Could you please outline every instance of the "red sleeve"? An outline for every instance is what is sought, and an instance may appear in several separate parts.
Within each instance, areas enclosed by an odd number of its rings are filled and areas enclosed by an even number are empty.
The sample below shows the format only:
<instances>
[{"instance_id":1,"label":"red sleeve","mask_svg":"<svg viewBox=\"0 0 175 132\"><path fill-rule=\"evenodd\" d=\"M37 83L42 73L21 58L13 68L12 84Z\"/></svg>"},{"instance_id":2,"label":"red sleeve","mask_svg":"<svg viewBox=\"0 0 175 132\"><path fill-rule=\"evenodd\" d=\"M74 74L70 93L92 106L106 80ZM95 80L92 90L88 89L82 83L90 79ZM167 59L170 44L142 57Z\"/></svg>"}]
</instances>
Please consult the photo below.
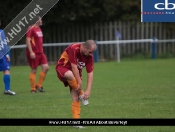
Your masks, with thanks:
<instances>
[{"instance_id":1,"label":"red sleeve","mask_svg":"<svg viewBox=\"0 0 175 132\"><path fill-rule=\"evenodd\" d=\"M93 71L94 69L94 61L93 56L90 56L88 59L87 63L86 68L87 73L89 73Z\"/></svg>"},{"instance_id":2,"label":"red sleeve","mask_svg":"<svg viewBox=\"0 0 175 132\"><path fill-rule=\"evenodd\" d=\"M71 45L69 48L68 53L70 63L72 63L76 65L77 65L77 51L79 49L75 46Z\"/></svg>"},{"instance_id":3,"label":"red sleeve","mask_svg":"<svg viewBox=\"0 0 175 132\"><path fill-rule=\"evenodd\" d=\"M27 37L31 38L32 34L32 27L30 26L27 31L26 36Z\"/></svg>"}]
</instances>

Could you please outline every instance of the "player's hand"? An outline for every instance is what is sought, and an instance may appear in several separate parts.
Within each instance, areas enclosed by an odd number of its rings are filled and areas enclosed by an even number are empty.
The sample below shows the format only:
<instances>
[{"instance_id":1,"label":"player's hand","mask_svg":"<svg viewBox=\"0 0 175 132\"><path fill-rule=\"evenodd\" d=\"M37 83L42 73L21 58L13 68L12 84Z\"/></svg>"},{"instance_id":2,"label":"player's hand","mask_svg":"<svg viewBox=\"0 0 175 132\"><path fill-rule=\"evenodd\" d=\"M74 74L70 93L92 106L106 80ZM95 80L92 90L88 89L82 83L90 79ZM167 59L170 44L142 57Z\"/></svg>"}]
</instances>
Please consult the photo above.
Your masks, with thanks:
<instances>
[{"instance_id":1,"label":"player's hand","mask_svg":"<svg viewBox=\"0 0 175 132\"><path fill-rule=\"evenodd\" d=\"M88 91L87 90L84 94L84 99L87 100L90 96L90 92Z\"/></svg>"},{"instance_id":2,"label":"player's hand","mask_svg":"<svg viewBox=\"0 0 175 132\"><path fill-rule=\"evenodd\" d=\"M10 57L8 56L6 56L7 61L10 62Z\"/></svg>"},{"instance_id":3,"label":"player's hand","mask_svg":"<svg viewBox=\"0 0 175 132\"><path fill-rule=\"evenodd\" d=\"M31 58L34 59L36 58L34 57L36 57L34 52L31 52L30 55Z\"/></svg>"},{"instance_id":4,"label":"player's hand","mask_svg":"<svg viewBox=\"0 0 175 132\"><path fill-rule=\"evenodd\" d=\"M78 93L80 93L81 89L79 88L77 88L76 91Z\"/></svg>"},{"instance_id":5,"label":"player's hand","mask_svg":"<svg viewBox=\"0 0 175 132\"><path fill-rule=\"evenodd\" d=\"M76 91L78 94L82 89L82 88L78 83L78 89L77 87Z\"/></svg>"}]
</instances>

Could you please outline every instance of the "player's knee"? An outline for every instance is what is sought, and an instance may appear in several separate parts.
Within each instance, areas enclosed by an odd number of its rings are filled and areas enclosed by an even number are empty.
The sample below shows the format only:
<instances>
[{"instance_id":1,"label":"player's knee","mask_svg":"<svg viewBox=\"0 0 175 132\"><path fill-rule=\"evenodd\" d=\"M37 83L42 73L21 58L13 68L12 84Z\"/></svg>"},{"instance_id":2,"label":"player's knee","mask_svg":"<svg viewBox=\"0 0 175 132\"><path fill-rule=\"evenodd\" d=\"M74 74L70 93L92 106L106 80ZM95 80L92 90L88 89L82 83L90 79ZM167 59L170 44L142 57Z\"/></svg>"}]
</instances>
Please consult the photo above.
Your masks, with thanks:
<instances>
[{"instance_id":1,"label":"player's knee","mask_svg":"<svg viewBox=\"0 0 175 132\"><path fill-rule=\"evenodd\" d=\"M31 69L31 73L36 74L36 69Z\"/></svg>"},{"instance_id":2,"label":"player's knee","mask_svg":"<svg viewBox=\"0 0 175 132\"><path fill-rule=\"evenodd\" d=\"M42 66L43 71L44 71L46 74L49 69L49 65L46 65Z\"/></svg>"},{"instance_id":3,"label":"player's knee","mask_svg":"<svg viewBox=\"0 0 175 132\"><path fill-rule=\"evenodd\" d=\"M5 70L4 73L4 74L8 74L9 76L10 72L9 70Z\"/></svg>"},{"instance_id":4,"label":"player's knee","mask_svg":"<svg viewBox=\"0 0 175 132\"><path fill-rule=\"evenodd\" d=\"M46 72L49 70L49 66L46 66L44 69L45 73Z\"/></svg>"},{"instance_id":5,"label":"player's knee","mask_svg":"<svg viewBox=\"0 0 175 132\"><path fill-rule=\"evenodd\" d=\"M74 77L73 73L71 72L73 71L68 70L70 71L67 71L64 75L64 77L68 80L72 80Z\"/></svg>"},{"instance_id":6,"label":"player's knee","mask_svg":"<svg viewBox=\"0 0 175 132\"><path fill-rule=\"evenodd\" d=\"M48 65L46 69L48 71L50 68Z\"/></svg>"}]
</instances>

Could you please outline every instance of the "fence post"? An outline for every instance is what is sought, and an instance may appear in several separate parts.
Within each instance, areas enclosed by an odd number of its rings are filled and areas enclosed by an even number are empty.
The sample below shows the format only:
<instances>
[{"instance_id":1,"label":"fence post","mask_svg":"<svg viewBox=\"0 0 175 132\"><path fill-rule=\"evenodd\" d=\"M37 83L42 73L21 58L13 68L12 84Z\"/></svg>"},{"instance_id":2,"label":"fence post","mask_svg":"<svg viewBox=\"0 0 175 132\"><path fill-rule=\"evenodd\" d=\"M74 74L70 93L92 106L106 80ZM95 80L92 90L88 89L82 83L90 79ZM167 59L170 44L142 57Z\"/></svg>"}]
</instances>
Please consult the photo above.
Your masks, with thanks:
<instances>
[{"instance_id":1,"label":"fence post","mask_svg":"<svg viewBox=\"0 0 175 132\"><path fill-rule=\"evenodd\" d=\"M156 39L157 38L153 37L152 46L152 59L156 59Z\"/></svg>"},{"instance_id":2,"label":"fence post","mask_svg":"<svg viewBox=\"0 0 175 132\"><path fill-rule=\"evenodd\" d=\"M94 62L98 62L98 48L97 48L94 53L93 56L94 54ZM95 39L96 47L97 45L97 41Z\"/></svg>"},{"instance_id":3,"label":"fence post","mask_svg":"<svg viewBox=\"0 0 175 132\"><path fill-rule=\"evenodd\" d=\"M115 45L115 57L117 60L117 62L120 62L120 45L119 41L121 37L121 35L119 31L120 30L116 30L116 37L117 43Z\"/></svg>"}]
</instances>

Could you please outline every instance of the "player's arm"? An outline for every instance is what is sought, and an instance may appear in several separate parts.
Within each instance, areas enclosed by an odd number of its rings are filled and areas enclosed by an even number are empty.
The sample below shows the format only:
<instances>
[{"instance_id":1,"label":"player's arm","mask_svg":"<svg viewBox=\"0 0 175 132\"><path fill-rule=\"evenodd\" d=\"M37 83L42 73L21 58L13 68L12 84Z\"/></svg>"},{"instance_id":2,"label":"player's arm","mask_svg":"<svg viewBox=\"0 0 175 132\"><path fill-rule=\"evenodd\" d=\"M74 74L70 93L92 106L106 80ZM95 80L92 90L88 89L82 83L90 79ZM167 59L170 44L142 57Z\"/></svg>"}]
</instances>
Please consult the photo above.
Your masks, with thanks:
<instances>
[{"instance_id":1,"label":"player's arm","mask_svg":"<svg viewBox=\"0 0 175 132\"><path fill-rule=\"evenodd\" d=\"M87 99L90 97L91 88L93 80L93 71L89 73L87 73L87 85L86 90L84 94L85 95L84 98Z\"/></svg>"},{"instance_id":2,"label":"player's arm","mask_svg":"<svg viewBox=\"0 0 175 132\"><path fill-rule=\"evenodd\" d=\"M86 66L87 76L87 83L86 90L84 94L84 99L88 99L90 96L91 89L93 80L93 73L94 69L94 65L93 61L94 63L93 56L91 56L88 60L88 62L86 62Z\"/></svg>"},{"instance_id":3,"label":"player's arm","mask_svg":"<svg viewBox=\"0 0 175 132\"><path fill-rule=\"evenodd\" d=\"M72 71L74 75L79 87L78 88L79 90L82 89L82 82L81 78L79 74L79 71L76 64L71 63Z\"/></svg>"},{"instance_id":4,"label":"player's arm","mask_svg":"<svg viewBox=\"0 0 175 132\"><path fill-rule=\"evenodd\" d=\"M9 48L6 41L5 42L6 38L4 31L2 29L1 34L1 38L3 42L4 47L4 51L7 61L10 61L9 51L8 53L9 49Z\"/></svg>"},{"instance_id":5,"label":"player's arm","mask_svg":"<svg viewBox=\"0 0 175 132\"><path fill-rule=\"evenodd\" d=\"M7 61L10 62L10 57L8 53L7 52L6 57Z\"/></svg>"},{"instance_id":6,"label":"player's arm","mask_svg":"<svg viewBox=\"0 0 175 132\"><path fill-rule=\"evenodd\" d=\"M34 59L35 58L35 54L32 49L31 42L31 38L29 37L31 33L31 28L27 33L26 41L27 47L30 53L30 57Z\"/></svg>"},{"instance_id":7,"label":"player's arm","mask_svg":"<svg viewBox=\"0 0 175 132\"><path fill-rule=\"evenodd\" d=\"M30 53L34 51L32 51L31 42L31 38L27 37L26 36L26 41L27 47Z\"/></svg>"}]
</instances>

